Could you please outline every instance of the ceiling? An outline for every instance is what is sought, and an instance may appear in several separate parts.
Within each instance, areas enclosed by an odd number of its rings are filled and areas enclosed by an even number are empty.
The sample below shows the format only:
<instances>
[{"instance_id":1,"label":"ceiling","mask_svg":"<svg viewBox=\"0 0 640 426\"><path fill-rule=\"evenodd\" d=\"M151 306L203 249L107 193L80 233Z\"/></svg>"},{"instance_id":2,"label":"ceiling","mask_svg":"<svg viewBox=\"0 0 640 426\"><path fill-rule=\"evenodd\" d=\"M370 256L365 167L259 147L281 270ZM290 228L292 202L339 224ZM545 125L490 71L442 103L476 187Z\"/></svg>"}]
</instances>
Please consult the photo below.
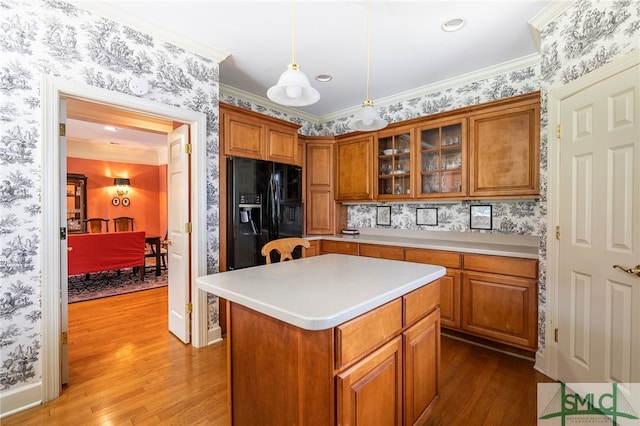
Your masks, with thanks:
<instances>
[{"instance_id":1,"label":"ceiling","mask_svg":"<svg viewBox=\"0 0 640 426\"><path fill-rule=\"evenodd\" d=\"M259 1L187 1L165 0L158 2L145 1L75 2L77 6L153 34L160 34L171 41L185 40L223 59L220 64L221 91L263 98L267 106L266 90L275 83L292 59L292 21L295 22L295 45L296 61L320 94L320 101L313 105L296 108L302 115L320 120L342 112L354 112L366 97L367 51L367 1L298 0L295 4L295 14L292 20L292 2L267 0ZM419 94L421 89L454 78L506 63L533 59L538 52L528 22L554 1L548 0L455 1L413 1L373 0L370 5L370 98L379 106L413 92ZM445 32L440 29L443 22L460 17L467 22L458 32ZM333 78L328 82L318 82L313 78L320 74L330 74Z\"/></svg>"}]
</instances>

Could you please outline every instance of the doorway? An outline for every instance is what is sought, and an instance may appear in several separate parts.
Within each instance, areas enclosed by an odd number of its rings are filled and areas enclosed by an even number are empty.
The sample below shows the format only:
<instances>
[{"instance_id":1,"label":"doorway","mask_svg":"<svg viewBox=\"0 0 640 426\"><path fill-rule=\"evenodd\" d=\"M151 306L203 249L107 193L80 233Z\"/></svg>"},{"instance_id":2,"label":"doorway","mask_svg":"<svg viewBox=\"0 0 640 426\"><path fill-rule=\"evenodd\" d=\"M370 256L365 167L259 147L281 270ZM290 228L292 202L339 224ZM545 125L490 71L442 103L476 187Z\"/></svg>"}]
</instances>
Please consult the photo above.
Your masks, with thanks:
<instances>
[{"instance_id":1,"label":"doorway","mask_svg":"<svg viewBox=\"0 0 640 426\"><path fill-rule=\"evenodd\" d=\"M61 98L68 97L80 99L185 123L189 125L191 130L192 158L190 178L191 194L190 198L192 237L188 247L191 253L189 264L191 273L189 282L190 296L193 306L193 317L191 332L194 347L203 346L215 339L220 327L207 328L207 294L195 290L194 281L195 277L206 274L206 164L207 160L206 145L206 114L191 111L98 88L47 76L43 82L42 90L43 102L43 139L51 142L43 145L43 183L42 200L43 210L51 213L44 216L43 228L42 270L49 272L42 277L42 335L43 339L42 380L43 402L58 397L61 389L61 311L60 300L61 252L62 246L66 251L66 241L61 241L61 204L59 195L62 191L61 148L58 137Z\"/></svg>"}]
</instances>

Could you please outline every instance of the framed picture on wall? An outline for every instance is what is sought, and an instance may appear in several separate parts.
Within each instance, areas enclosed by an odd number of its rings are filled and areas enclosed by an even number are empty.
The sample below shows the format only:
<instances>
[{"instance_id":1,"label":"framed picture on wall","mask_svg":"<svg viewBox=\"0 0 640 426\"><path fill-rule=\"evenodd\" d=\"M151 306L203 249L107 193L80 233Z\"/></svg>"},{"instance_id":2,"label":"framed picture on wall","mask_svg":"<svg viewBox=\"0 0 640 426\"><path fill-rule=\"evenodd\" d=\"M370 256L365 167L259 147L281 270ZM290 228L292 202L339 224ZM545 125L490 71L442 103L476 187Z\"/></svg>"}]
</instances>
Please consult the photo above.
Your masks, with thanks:
<instances>
[{"instance_id":1,"label":"framed picture on wall","mask_svg":"<svg viewBox=\"0 0 640 426\"><path fill-rule=\"evenodd\" d=\"M391 206L377 206L376 224L378 225L389 226L391 225Z\"/></svg>"},{"instance_id":2,"label":"framed picture on wall","mask_svg":"<svg viewBox=\"0 0 640 426\"><path fill-rule=\"evenodd\" d=\"M492 205L472 205L470 208L470 229L492 230Z\"/></svg>"},{"instance_id":3,"label":"framed picture on wall","mask_svg":"<svg viewBox=\"0 0 640 426\"><path fill-rule=\"evenodd\" d=\"M421 225L438 226L438 221L437 208L416 208L416 224Z\"/></svg>"}]
</instances>

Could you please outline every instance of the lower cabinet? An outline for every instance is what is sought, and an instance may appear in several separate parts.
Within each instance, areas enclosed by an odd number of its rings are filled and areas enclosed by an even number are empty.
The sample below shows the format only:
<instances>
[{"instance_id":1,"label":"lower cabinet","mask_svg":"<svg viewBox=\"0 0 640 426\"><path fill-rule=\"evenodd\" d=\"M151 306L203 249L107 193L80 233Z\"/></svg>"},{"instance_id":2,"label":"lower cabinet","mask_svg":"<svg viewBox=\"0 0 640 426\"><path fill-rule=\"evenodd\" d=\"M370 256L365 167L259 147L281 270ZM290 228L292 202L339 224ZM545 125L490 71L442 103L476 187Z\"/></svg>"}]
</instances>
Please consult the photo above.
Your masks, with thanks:
<instances>
[{"instance_id":1,"label":"lower cabinet","mask_svg":"<svg viewBox=\"0 0 640 426\"><path fill-rule=\"evenodd\" d=\"M440 265L446 267L446 275L440 278L440 299L439 322L441 326L529 351L535 351L537 347L537 316L538 260L531 259L464 253L449 251L382 245L344 241L321 240L319 254L340 253Z\"/></svg>"},{"instance_id":2,"label":"lower cabinet","mask_svg":"<svg viewBox=\"0 0 640 426\"><path fill-rule=\"evenodd\" d=\"M439 395L439 377L437 373L440 369L440 311L436 310L405 331L403 335L403 350L405 375L404 386L405 393L404 402L404 426L424 424L433 403Z\"/></svg>"},{"instance_id":3,"label":"lower cabinet","mask_svg":"<svg viewBox=\"0 0 640 426\"><path fill-rule=\"evenodd\" d=\"M337 376L337 425L402 425L402 340L399 336L392 340L353 366Z\"/></svg>"},{"instance_id":4,"label":"lower cabinet","mask_svg":"<svg viewBox=\"0 0 640 426\"><path fill-rule=\"evenodd\" d=\"M462 330L500 342L506 343L529 350L535 350L537 343L537 282L529 279L493 274L474 272L463 272L462 313Z\"/></svg>"}]
</instances>

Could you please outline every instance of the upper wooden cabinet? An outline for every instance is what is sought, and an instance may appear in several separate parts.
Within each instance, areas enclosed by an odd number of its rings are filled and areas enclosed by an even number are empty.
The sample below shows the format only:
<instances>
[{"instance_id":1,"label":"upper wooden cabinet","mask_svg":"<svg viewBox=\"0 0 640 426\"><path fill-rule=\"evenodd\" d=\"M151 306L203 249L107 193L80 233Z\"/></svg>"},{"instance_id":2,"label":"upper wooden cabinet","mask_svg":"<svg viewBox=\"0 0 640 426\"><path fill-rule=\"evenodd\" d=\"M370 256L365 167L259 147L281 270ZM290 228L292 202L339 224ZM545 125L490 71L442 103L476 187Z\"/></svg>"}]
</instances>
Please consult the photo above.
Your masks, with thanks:
<instances>
[{"instance_id":1,"label":"upper wooden cabinet","mask_svg":"<svg viewBox=\"0 0 640 426\"><path fill-rule=\"evenodd\" d=\"M339 139L336 143L336 189L335 198L339 201L352 201L373 200L373 184L372 186L373 170L372 166L373 160L373 134L359 135Z\"/></svg>"},{"instance_id":2,"label":"upper wooden cabinet","mask_svg":"<svg viewBox=\"0 0 640 426\"><path fill-rule=\"evenodd\" d=\"M428 125L417 128L416 165L415 169L417 178L416 193L416 198L433 198L464 197L467 193L467 121L465 117L431 121Z\"/></svg>"},{"instance_id":3,"label":"upper wooden cabinet","mask_svg":"<svg viewBox=\"0 0 640 426\"><path fill-rule=\"evenodd\" d=\"M304 147L306 152L305 165L306 189L306 198L305 221L306 234L334 234L340 232L341 228L346 226L346 207L336 203L334 195L334 181L333 177L334 167L334 156L335 140L331 137L303 137L299 139L305 141Z\"/></svg>"},{"instance_id":4,"label":"upper wooden cabinet","mask_svg":"<svg viewBox=\"0 0 640 426\"><path fill-rule=\"evenodd\" d=\"M407 128L397 128L387 131L381 131L377 133L376 144L376 169L377 173L376 188L377 199L407 198L413 193L412 188L412 175L413 129L409 127Z\"/></svg>"},{"instance_id":5,"label":"upper wooden cabinet","mask_svg":"<svg viewBox=\"0 0 640 426\"><path fill-rule=\"evenodd\" d=\"M221 137L224 155L265 160L288 164L299 164L298 147L298 125L266 116L252 111L221 103L220 108L222 119Z\"/></svg>"},{"instance_id":6,"label":"upper wooden cabinet","mask_svg":"<svg viewBox=\"0 0 640 426\"><path fill-rule=\"evenodd\" d=\"M469 197L530 196L539 194L540 145L539 139L540 107L539 93L534 96L527 96L523 100L489 108L469 116Z\"/></svg>"}]
</instances>

